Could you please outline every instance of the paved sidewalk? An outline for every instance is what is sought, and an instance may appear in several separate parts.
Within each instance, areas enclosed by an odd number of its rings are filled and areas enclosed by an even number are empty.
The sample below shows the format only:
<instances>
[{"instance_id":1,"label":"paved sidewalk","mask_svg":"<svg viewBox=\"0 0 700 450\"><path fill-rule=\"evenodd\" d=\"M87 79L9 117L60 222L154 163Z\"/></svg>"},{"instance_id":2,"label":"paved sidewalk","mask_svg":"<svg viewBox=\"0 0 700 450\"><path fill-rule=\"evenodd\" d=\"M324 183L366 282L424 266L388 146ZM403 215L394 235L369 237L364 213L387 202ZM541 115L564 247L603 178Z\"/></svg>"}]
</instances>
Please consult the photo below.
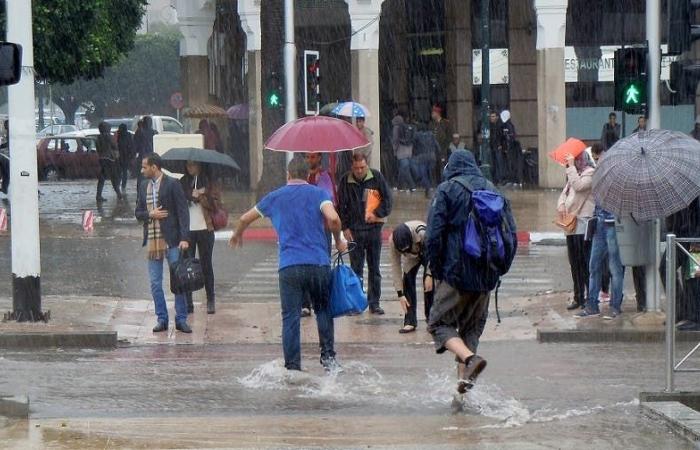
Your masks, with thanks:
<instances>
[{"instance_id":1,"label":"paved sidewalk","mask_svg":"<svg viewBox=\"0 0 700 450\"><path fill-rule=\"evenodd\" d=\"M167 333L152 333L152 328L155 324L155 315L152 301L103 297L62 297L48 296L43 299L44 310L51 310L51 321L47 323L22 323L10 322L0 323L0 334L27 332L61 333L74 332L116 331L121 344L143 345L156 344L268 344L281 342L281 320L279 303L273 301L240 303L220 302L215 315L207 315L204 302L195 299L195 312L188 318L194 332L189 335L175 331L173 322ZM533 340L538 338L538 332L558 333L562 337L549 339L549 341L589 341L591 336L613 335L623 330L629 332L663 332L662 327L650 328L638 327L632 324L633 311L625 311L624 318L610 321L601 318L581 320L565 309L568 293L557 292L533 296L500 298L501 323L497 323L493 298L491 304L491 313L483 339L487 341L520 340ZM386 343L429 344L433 341L426 330L424 318L419 314L419 327L416 333L404 335L397 333L403 322L403 315L397 301L384 301L384 305L387 315L376 316L365 313L359 316L336 319L336 343L345 344L381 342ZM314 318L302 319L302 341L308 343L317 341ZM0 309L7 310L11 307L11 299L0 299ZM169 300L170 316L174 317L171 298Z\"/></svg>"}]
</instances>

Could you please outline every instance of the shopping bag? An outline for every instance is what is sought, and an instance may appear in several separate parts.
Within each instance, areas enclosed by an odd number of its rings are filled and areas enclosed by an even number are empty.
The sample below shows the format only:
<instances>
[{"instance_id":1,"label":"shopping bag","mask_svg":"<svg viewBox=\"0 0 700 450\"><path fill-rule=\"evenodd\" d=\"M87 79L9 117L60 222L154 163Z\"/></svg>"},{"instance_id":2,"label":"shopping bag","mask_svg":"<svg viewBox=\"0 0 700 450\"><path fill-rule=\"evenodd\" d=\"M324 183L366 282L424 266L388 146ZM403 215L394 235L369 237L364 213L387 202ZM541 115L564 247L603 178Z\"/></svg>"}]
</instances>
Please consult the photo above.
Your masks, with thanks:
<instances>
[{"instance_id":1,"label":"shopping bag","mask_svg":"<svg viewBox=\"0 0 700 450\"><path fill-rule=\"evenodd\" d=\"M340 254L332 271L331 282L330 311L333 318L347 315L358 314L366 310L368 306L367 296L363 290L362 282L350 267L344 264Z\"/></svg>"}]
</instances>

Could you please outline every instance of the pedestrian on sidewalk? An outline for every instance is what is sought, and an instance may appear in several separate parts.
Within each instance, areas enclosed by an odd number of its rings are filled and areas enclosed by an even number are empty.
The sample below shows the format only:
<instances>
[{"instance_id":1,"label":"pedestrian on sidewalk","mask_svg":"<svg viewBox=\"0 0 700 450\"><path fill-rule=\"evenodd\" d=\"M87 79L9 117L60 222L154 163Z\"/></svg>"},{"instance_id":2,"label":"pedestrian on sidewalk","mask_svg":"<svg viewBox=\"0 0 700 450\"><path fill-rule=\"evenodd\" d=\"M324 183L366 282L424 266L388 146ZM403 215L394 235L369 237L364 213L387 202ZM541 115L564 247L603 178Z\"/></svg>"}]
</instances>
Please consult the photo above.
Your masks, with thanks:
<instances>
[{"instance_id":1,"label":"pedestrian on sidewalk","mask_svg":"<svg viewBox=\"0 0 700 450\"><path fill-rule=\"evenodd\" d=\"M408 221L398 226L393 230L391 238L392 245L390 249L392 264L393 283L400 303L405 315L404 320L404 326L398 332L402 334L414 332L417 326L417 303L416 280L419 269L423 266L424 304L424 313L427 322L433 302L433 279L428 269L424 249L425 235L427 227L423 221Z\"/></svg>"},{"instance_id":2,"label":"pedestrian on sidewalk","mask_svg":"<svg viewBox=\"0 0 700 450\"><path fill-rule=\"evenodd\" d=\"M186 173L180 180L189 209L189 240L191 244L190 254L194 256L198 251L204 277L208 314L215 314L215 290L214 275L212 258L215 240L214 228L212 220L212 214L221 204L221 190L219 184L212 180L208 171L200 163L189 160L186 164ZM186 297L188 313L192 313L194 309L192 292L187 292Z\"/></svg>"},{"instance_id":3,"label":"pedestrian on sidewalk","mask_svg":"<svg viewBox=\"0 0 700 450\"><path fill-rule=\"evenodd\" d=\"M119 151L114 141L110 131L110 126L107 122L102 122L98 125L99 133L96 143L96 151L99 158L100 171L98 177L96 200L99 204L107 200L102 196L105 180L109 178L118 199L121 200L122 196L119 184Z\"/></svg>"},{"instance_id":4,"label":"pedestrian on sidewalk","mask_svg":"<svg viewBox=\"0 0 700 450\"><path fill-rule=\"evenodd\" d=\"M331 274L328 242L326 238L326 227L333 233L338 251L347 251L347 244L340 238L341 224L340 219L327 192L307 182L308 167L302 157L296 155L288 165L287 185L266 195L255 207L242 215L229 243L233 249L243 245L243 234L249 225L262 217L269 217L279 237L279 277L282 317L282 336L285 366L289 370L301 370L300 314L304 297L310 294L315 311L321 354L320 362L328 372L339 369L334 348L334 330L333 319L330 314L330 284Z\"/></svg>"},{"instance_id":5,"label":"pedestrian on sidewalk","mask_svg":"<svg viewBox=\"0 0 700 450\"><path fill-rule=\"evenodd\" d=\"M464 394L486 366L486 360L476 354L479 342L487 320L490 293L497 285L500 274L492 268L488 261L470 256L464 249L465 230L473 208L472 193L479 190L495 191L494 185L484 178L471 152L458 150L451 155L443 176L444 181L438 187L429 212L428 228L426 233L425 247L428 266L435 280L434 302L430 314L428 328L433 337L437 353L442 353L448 350L456 355L458 366L458 394ZM507 221L509 229L515 234L515 227L509 203L506 199L502 212L502 220ZM512 262L513 253L506 256L506 272Z\"/></svg>"},{"instance_id":6,"label":"pedestrian on sidewalk","mask_svg":"<svg viewBox=\"0 0 700 450\"><path fill-rule=\"evenodd\" d=\"M134 140L125 123L119 125L117 133L117 144L119 155L120 181L121 181L121 191L124 195L125 192L130 169L132 169L133 161L135 153Z\"/></svg>"},{"instance_id":7,"label":"pedestrian on sidewalk","mask_svg":"<svg viewBox=\"0 0 700 450\"><path fill-rule=\"evenodd\" d=\"M398 163L398 188L401 190L415 190L415 183L411 173L411 165L414 154L414 144L415 126L406 122L404 117L406 113L398 112L392 120L392 145L393 151Z\"/></svg>"},{"instance_id":8,"label":"pedestrian on sidewalk","mask_svg":"<svg viewBox=\"0 0 700 450\"><path fill-rule=\"evenodd\" d=\"M434 171L435 179L439 179L442 173L444 167L447 162L450 141L453 133L451 124L449 120L445 118L443 105L435 104L431 110L431 120L429 126L430 131L432 132L439 145L439 149L433 171Z\"/></svg>"},{"instance_id":9,"label":"pedestrian on sidewalk","mask_svg":"<svg viewBox=\"0 0 700 450\"><path fill-rule=\"evenodd\" d=\"M424 188L426 197L430 197L434 185L433 178L433 171L440 152L440 148L437 140L432 132L427 131L423 128L416 132L414 140L414 148L413 165L416 182Z\"/></svg>"},{"instance_id":10,"label":"pedestrian on sidewalk","mask_svg":"<svg viewBox=\"0 0 700 450\"><path fill-rule=\"evenodd\" d=\"M144 178L140 188L135 215L138 220L143 222L143 247L148 246L148 267L151 291L158 321L152 332L162 332L168 330L169 322L166 301L162 285L163 277L163 260L167 259L168 265L171 269L180 259L181 253L189 249L189 216L186 199L181 184L174 178L165 175L162 171L162 161L159 155L152 153L143 158L141 172ZM175 294L176 329L184 333L192 333L191 329L187 323L187 307L185 294Z\"/></svg>"},{"instance_id":11,"label":"pedestrian on sidewalk","mask_svg":"<svg viewBox=\"0 0 700 450\"><path fill-rule=\"evenodd\" d=\"M323 169L322 160L322 155L319 153L305 153L305 160L309 170L307 181L310 185L316 186L327 192L335 207L336 203L336 189L330 174L328 171ZM301 313L301 317L310 317L313 308L310 295L306 294L304 299ZM326 235L328 244L329 254L332 247L331 242L331 233L326 229Z\"/></svg>"},{"instance_id":12,"label":"pedestrian on sidewalk","mask_svg":"<svg viewBox=\"0 0 700 450\"><path fill-rule=\"evenodd\" d=\"M590 278L589 269L591 242L583 240L588 221L593 216L595 205L592 190L592 182L594 171L594 163L588 152L584 151L576 158L569 154L566 159L566 172L567 182L558 200L557 209L559 214L573 215L576 219L575 229L566 231L567 249L573 283L574 297L567 306L568 311L585 307L587 295L588 283Z\"/></svg>"},{"instance_id":13,"label":"pedestrian on sidewalk","mask_svg":"<svg viewBox=\"0 0 700 450\"><path fill-rule=\"evenodd\" d=\"M353 158L352 169L338 181L338 210L344 229L343 233L347 241L357 243L350 255L352 269L362 281L365 258L368 266L368 275L367 290L370 313L382 315L385 311L380 307L381 287L380 261L382 242L382 229L392 209L392 193L382 174L377 170L368 168L368 163L363 154L354 154Z\"/></svg>"},{"instance_id":14,"label":"pedestrian on sidewalk","mask_svg":"<svg viewBox=\"0 0 700 450\"><path fill-rule=\"evenodd\" d=\"M617 118L616 113L612 112L609 115L609 119L607 123L604 124L601 134L601 138L600 140L603 147L603 151L606 151L610 148L620 139L621 135L621 126L616 121Z\"/></svg>"}]
</instances>

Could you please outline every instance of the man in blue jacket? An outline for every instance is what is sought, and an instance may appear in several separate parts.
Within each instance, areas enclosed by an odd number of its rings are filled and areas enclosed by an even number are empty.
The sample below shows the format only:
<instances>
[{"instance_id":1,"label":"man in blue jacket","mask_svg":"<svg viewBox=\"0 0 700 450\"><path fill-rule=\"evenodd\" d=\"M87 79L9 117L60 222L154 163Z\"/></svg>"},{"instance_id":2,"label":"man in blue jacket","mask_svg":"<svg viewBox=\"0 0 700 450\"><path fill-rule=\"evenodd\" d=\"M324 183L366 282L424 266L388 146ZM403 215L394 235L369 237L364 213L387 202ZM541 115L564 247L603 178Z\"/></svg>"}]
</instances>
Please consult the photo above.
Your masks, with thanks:
<instances>
[{"instance_id":1,"label":"man in blue jacket","mask_svg":"<svg viewBox=\"0 0 700 450\"><path fill-rule=\"evenodd\" d=\"M464 230L472 208L471 193L464 184L476 190L497 191L492 183L484 178L472 153L465 150L456 150L450 157L443 174L444 181L438 187L430 209L425 247L429 267L435 280L435 295L427 328L434 338L437 354L448 350L456 355L459 381L457 389L459 394L466 393L486 366L486 360L475 354L487 320L490 291L496 287L500 276L483 261L469 256L463 249ZM503 211L504 220L508 221L510 230L515 234L515 226L507 199ZM512 262L513 254L508 257L506 272Z\"/></svg>"},{"instance_id":2,"label":"man in blue jacket","mask_svg":"<svg viewBox=\"0 0 700 450\"><path fill-rule=\"evenodd\" d=\"M151 290L155 305L155 310L158 321L152 332L162 332L168 330L168 312L162 284L163 278L163 260L167 259L170 268L177 263L181 252L189 249L189 211L183 190L179 181L166 175L161 171L162 163L159 154L151 153L142 159L142 174L145 181L140 185L135 215L138 220L143 222L143 246L148 246L148 266ZM176 329L184 333L193 332L186 322L187 316L187 308L185 294L175 294L175 319Z\"/></svg>"}]
</instances>

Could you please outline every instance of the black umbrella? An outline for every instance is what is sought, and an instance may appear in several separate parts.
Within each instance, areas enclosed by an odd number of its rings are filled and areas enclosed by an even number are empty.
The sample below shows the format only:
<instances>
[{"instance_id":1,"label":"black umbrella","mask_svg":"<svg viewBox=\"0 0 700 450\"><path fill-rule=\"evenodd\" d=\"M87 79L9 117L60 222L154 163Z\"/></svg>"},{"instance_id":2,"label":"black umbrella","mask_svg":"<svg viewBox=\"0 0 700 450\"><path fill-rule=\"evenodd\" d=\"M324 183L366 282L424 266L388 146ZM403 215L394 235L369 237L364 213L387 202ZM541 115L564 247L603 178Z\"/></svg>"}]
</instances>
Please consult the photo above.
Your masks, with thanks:
<instances>
[{"instance_id":1,"label":"black umbrella","mask_svg":"<svg viewBox=\"0 0 700 450\"><path fill-rule=\"evenodd\" d=\"M163 161L193 161L201 163L220 165L230 167L236 170L240 170L240 168L233 158L228 155L213 150L187 147L189 148L172 148L166 152L161 157Z\"/></svg>"}]
</instances>

